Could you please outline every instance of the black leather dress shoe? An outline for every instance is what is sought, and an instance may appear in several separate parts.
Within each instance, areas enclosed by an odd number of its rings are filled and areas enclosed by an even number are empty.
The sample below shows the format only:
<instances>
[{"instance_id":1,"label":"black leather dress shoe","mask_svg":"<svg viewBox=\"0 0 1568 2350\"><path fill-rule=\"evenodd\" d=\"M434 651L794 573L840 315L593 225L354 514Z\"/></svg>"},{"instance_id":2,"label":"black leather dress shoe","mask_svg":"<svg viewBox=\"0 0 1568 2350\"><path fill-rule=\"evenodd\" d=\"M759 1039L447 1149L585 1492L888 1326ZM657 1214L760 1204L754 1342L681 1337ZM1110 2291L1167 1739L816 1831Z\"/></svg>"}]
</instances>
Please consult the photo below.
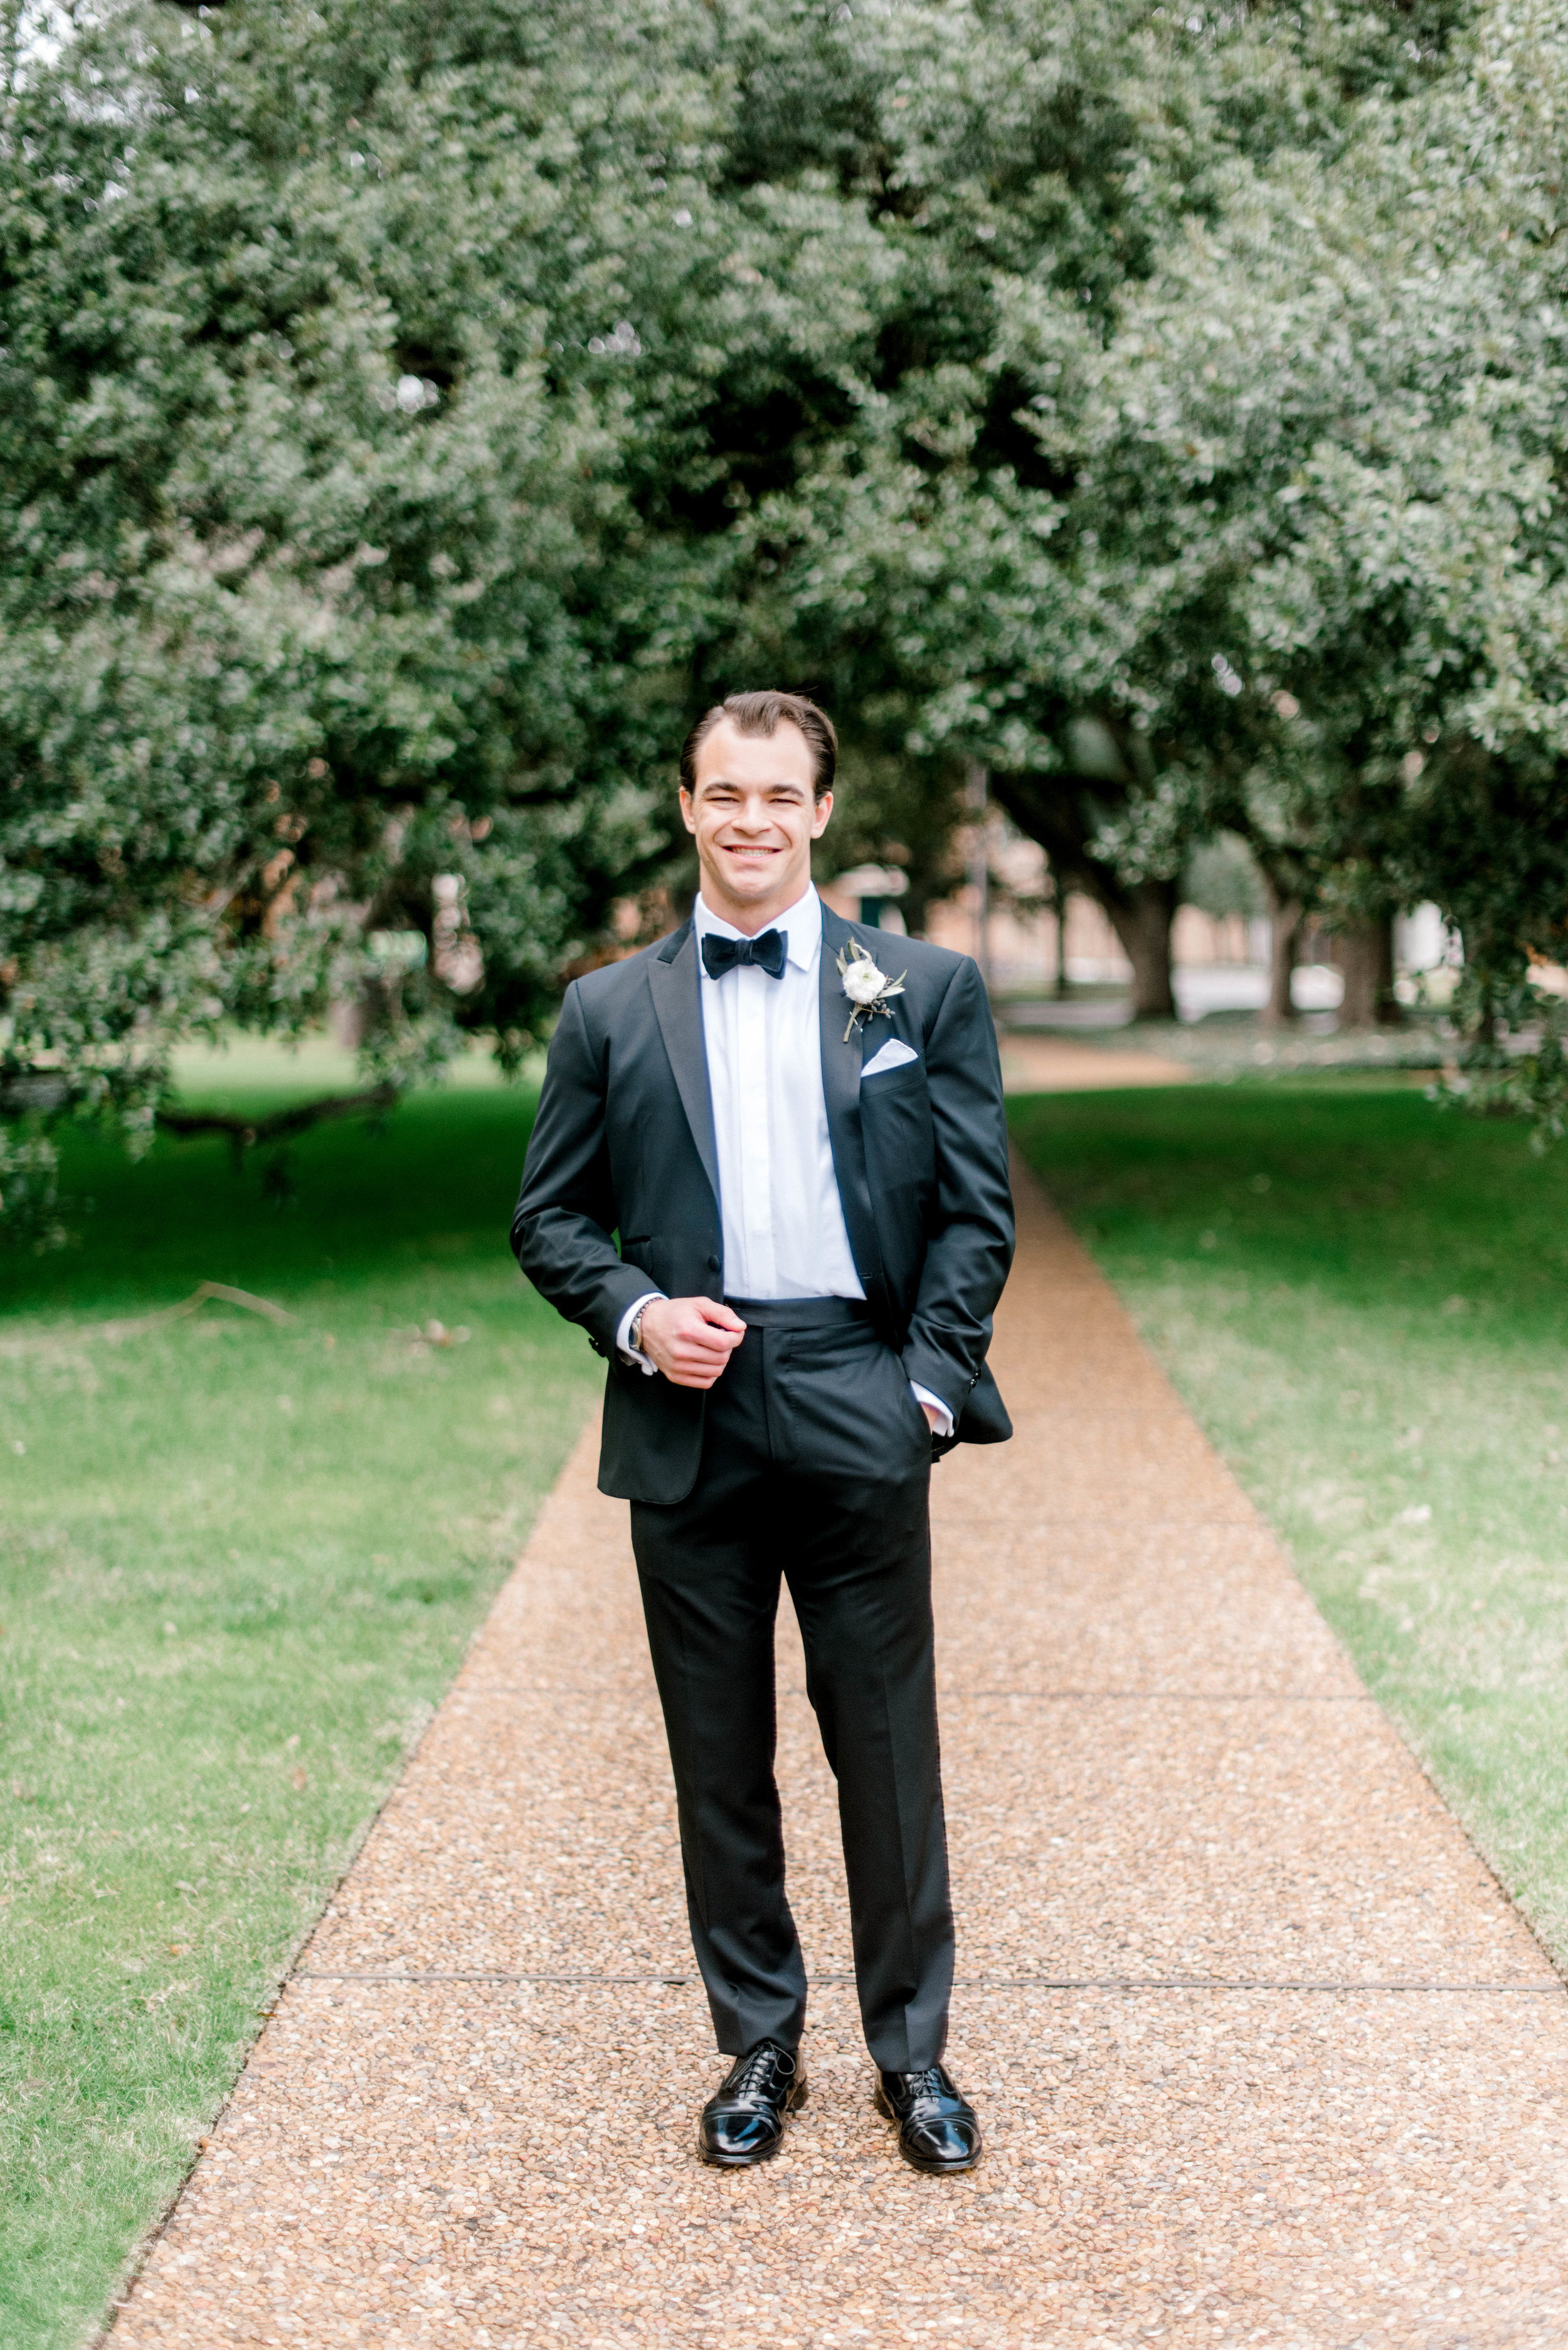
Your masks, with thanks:
<instances>
[{"instance_id":1,"label":"black leather dress shoe","mask_svg":"<svg viewBox=\"0 0 1568 2350\"><path fill-rule=\"evenodd\" d=\"M877 2110L898 2126L898 2149L907 2162L924 2173L940 2175L967 2171L979 2164L983 2147L977 2115L959 2092L943 2064L911 2073L881 2072L875 2099Z\"/></svg>"},{"instance_id":2,"label":"black leather dress shoe","mask_svg":"<svg viewBox=\"0 0 1568 2350\"><path fill-rule=\"evenodd\" d=\"M782 2141L786 2116L806 2101L806 2080L797 2055L774 2042L764 2040L735 2062L722 2085L701 2110L698 2147L702 2161L720 2167L749 2167L764 2161L774 2154Z\"/></svg>"}]
</instances>

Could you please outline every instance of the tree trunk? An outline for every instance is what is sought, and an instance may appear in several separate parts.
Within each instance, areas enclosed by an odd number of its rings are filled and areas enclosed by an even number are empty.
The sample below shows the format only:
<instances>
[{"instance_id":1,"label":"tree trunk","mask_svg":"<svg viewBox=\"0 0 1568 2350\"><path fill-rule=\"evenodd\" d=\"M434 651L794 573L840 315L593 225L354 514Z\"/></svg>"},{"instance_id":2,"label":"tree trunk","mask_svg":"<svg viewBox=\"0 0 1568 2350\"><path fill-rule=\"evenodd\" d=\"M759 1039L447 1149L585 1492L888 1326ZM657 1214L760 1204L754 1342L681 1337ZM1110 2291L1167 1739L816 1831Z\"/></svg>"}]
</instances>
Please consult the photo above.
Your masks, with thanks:
<instances>
[{"instance_id":1,"label":"tree trunk","mask_svg":"<svg viewBox=\"0 0 1568 2350\"><path fill-rule=\"evenodd\" d=\"M1061 879L1053 873L1051 879L1051 900L1056 922L1056 950L1054 993L1058 1000L1065 1000L1070 993L1067 967L1066 947L1067 940L1067 892Z\"/></svg>"},{"instance_id":2,"label":"tree trunk","mask_svg":"<svg viewBox=\"0 0 1568 2350\"><path fill-rule=\"evenodd\" d=\"M1344 993L1339 1017L1341 1026L1358 1027L1397 1024L1403 1014L1394 993L1394 927L1392 915L1349 924L1339 934L1339 961L1344 978Z\"/></svg>"},{"instance_id":3,"label":"tree trunk","mask_svg":"<svg viewBox=\"0 0 1568 2350\"><path fill-rule=\"evenodd\" d=\"M343 1050L356 1053L363 1043L369 1018L369 1008L362 993L358 995L335 997L328 1005L327 1026L332 1041Z\"/></svg>"},{"instance_id":4,"label":"tree trunk","mask_svg":"<svg viewBox=\"0 0 1568 2350\"><path fill-rule=\"evenodd\" d=\"M1171 931L1177 908L1178 891L1175 882L1148 880L1134 886L1116 903L1105 900L1106 910L1133 968L1132 1009L1134 1019L1173 1019L1178 1016L1171 975Z\"/></svg>"},{"instance_id":5,"label":"tree trunk","mask_svg":"<svg viewBox=\"0 0 1568 2350\"><path fill-rule=\"evenodd\" d=\"M1297 1015L1292 993L1292 979L1300 947L1303 927L1303 910L1300 904L1284 899L1264 877L1268 891L1271 934L1271 963L1269 993L1262 1015L1264 1025L1273 1026L1294 1021Z\"/></svg>"}]
</instances>

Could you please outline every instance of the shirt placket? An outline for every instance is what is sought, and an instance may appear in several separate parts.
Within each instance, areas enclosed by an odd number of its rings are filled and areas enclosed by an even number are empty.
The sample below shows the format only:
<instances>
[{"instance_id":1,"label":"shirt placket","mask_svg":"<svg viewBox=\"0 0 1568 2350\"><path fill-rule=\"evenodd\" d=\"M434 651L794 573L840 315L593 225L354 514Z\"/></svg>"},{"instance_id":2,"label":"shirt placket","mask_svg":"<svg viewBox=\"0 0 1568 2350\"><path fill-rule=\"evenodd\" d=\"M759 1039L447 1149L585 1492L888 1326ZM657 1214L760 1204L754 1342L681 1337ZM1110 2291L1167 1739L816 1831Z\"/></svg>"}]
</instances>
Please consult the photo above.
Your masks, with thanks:
<instances>
[{"instance_id":1,"label":"shirt placket","mask_svg":"<svg viewBox=\"0 0 1568 2350\"><path fill-rule=\"evenodd\" d=\"M735 973L740 985L738 1039L744 1223L750 1295L765 1297L776 1295L773 1220L773 1175L768 1091L767 1001L764 990L780 984L759 969L743 967Z\"/></svg>"}]
</instances>

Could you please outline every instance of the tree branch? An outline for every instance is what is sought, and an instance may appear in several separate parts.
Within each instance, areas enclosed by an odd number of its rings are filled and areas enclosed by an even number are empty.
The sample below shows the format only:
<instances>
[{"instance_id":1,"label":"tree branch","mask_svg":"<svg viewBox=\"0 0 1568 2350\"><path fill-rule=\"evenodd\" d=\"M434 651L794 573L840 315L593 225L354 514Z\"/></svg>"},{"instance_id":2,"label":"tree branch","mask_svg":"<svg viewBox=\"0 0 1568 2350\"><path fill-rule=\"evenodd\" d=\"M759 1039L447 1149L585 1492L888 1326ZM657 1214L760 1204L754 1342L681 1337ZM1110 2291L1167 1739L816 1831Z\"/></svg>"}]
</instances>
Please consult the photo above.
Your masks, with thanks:
<instances>
[{"instance_id":1,"label":"tree branch","mask_svg":"<svg viewBox=\"0 0 1568 2350\"><path fill-rule=\"evenodd\" d=\"M389 1082L356 1094L326 1097L254 1119L233 1114L161 1108L155 1118L158 1128L184 1139L215 1134L228 1140L237 1159L254 1147L287 1141L318 1123L389 1110L399 1099L399 1088Z\"/></svg>"}]
</instances>

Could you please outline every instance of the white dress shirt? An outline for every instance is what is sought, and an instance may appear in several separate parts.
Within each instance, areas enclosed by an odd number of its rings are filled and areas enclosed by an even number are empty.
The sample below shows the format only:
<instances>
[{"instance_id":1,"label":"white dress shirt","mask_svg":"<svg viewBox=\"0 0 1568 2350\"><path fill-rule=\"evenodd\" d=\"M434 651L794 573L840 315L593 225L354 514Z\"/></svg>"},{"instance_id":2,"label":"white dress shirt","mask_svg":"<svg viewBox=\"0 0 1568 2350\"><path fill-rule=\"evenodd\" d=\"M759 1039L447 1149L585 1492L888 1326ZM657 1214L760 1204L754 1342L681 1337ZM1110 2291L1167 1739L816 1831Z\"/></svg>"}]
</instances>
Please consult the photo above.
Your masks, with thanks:
<instances>
[{"instance_id":1,"label":"white dress shirt","mask_svg":"<svg viewBox=\"0 0 1568 2350\"><path fill-rule=\"evenodd\" d=\"M736 967L716 981L701 972L701 995L719 1177L724 1288L731 1296L763 1300L829 1296L864 1298L850 1247L832 1158L821 1066L819 965L822 950L821 901L810 888L796 904L765 927L784 933L787 960L778 980L757 965ZM745 935L711 913L700 896L693 910L698 949L709 935L737 941Z\"/></svg>"},{"instance_id":2,"label":"white dress shirt","mask_svg":"<svg viewBox=\"0 0 1568 2350\"><path fill-rule=\"evenodd\" d=\"M821 1066L819 964L823 948L821 901L809 885L805 896L763 928L784 932L787 957L779 979L756 965L737 966L714 980L701 963L701 941L711 933L734 941L747 936L712 913L699 895L694 909L702 1021L719 1175L724 1288L731 1297L762 1300L865 1295L849 1244L831 1150ZM619 1351L651 1373L655 1367L628 1345L631 1326L655 1290L630 1306L617 1330ZM940 1411L939 1432L951 1432L951 1412L942 1400L911 1381L918 1399Z\"/></svg>"}]
</instances>

